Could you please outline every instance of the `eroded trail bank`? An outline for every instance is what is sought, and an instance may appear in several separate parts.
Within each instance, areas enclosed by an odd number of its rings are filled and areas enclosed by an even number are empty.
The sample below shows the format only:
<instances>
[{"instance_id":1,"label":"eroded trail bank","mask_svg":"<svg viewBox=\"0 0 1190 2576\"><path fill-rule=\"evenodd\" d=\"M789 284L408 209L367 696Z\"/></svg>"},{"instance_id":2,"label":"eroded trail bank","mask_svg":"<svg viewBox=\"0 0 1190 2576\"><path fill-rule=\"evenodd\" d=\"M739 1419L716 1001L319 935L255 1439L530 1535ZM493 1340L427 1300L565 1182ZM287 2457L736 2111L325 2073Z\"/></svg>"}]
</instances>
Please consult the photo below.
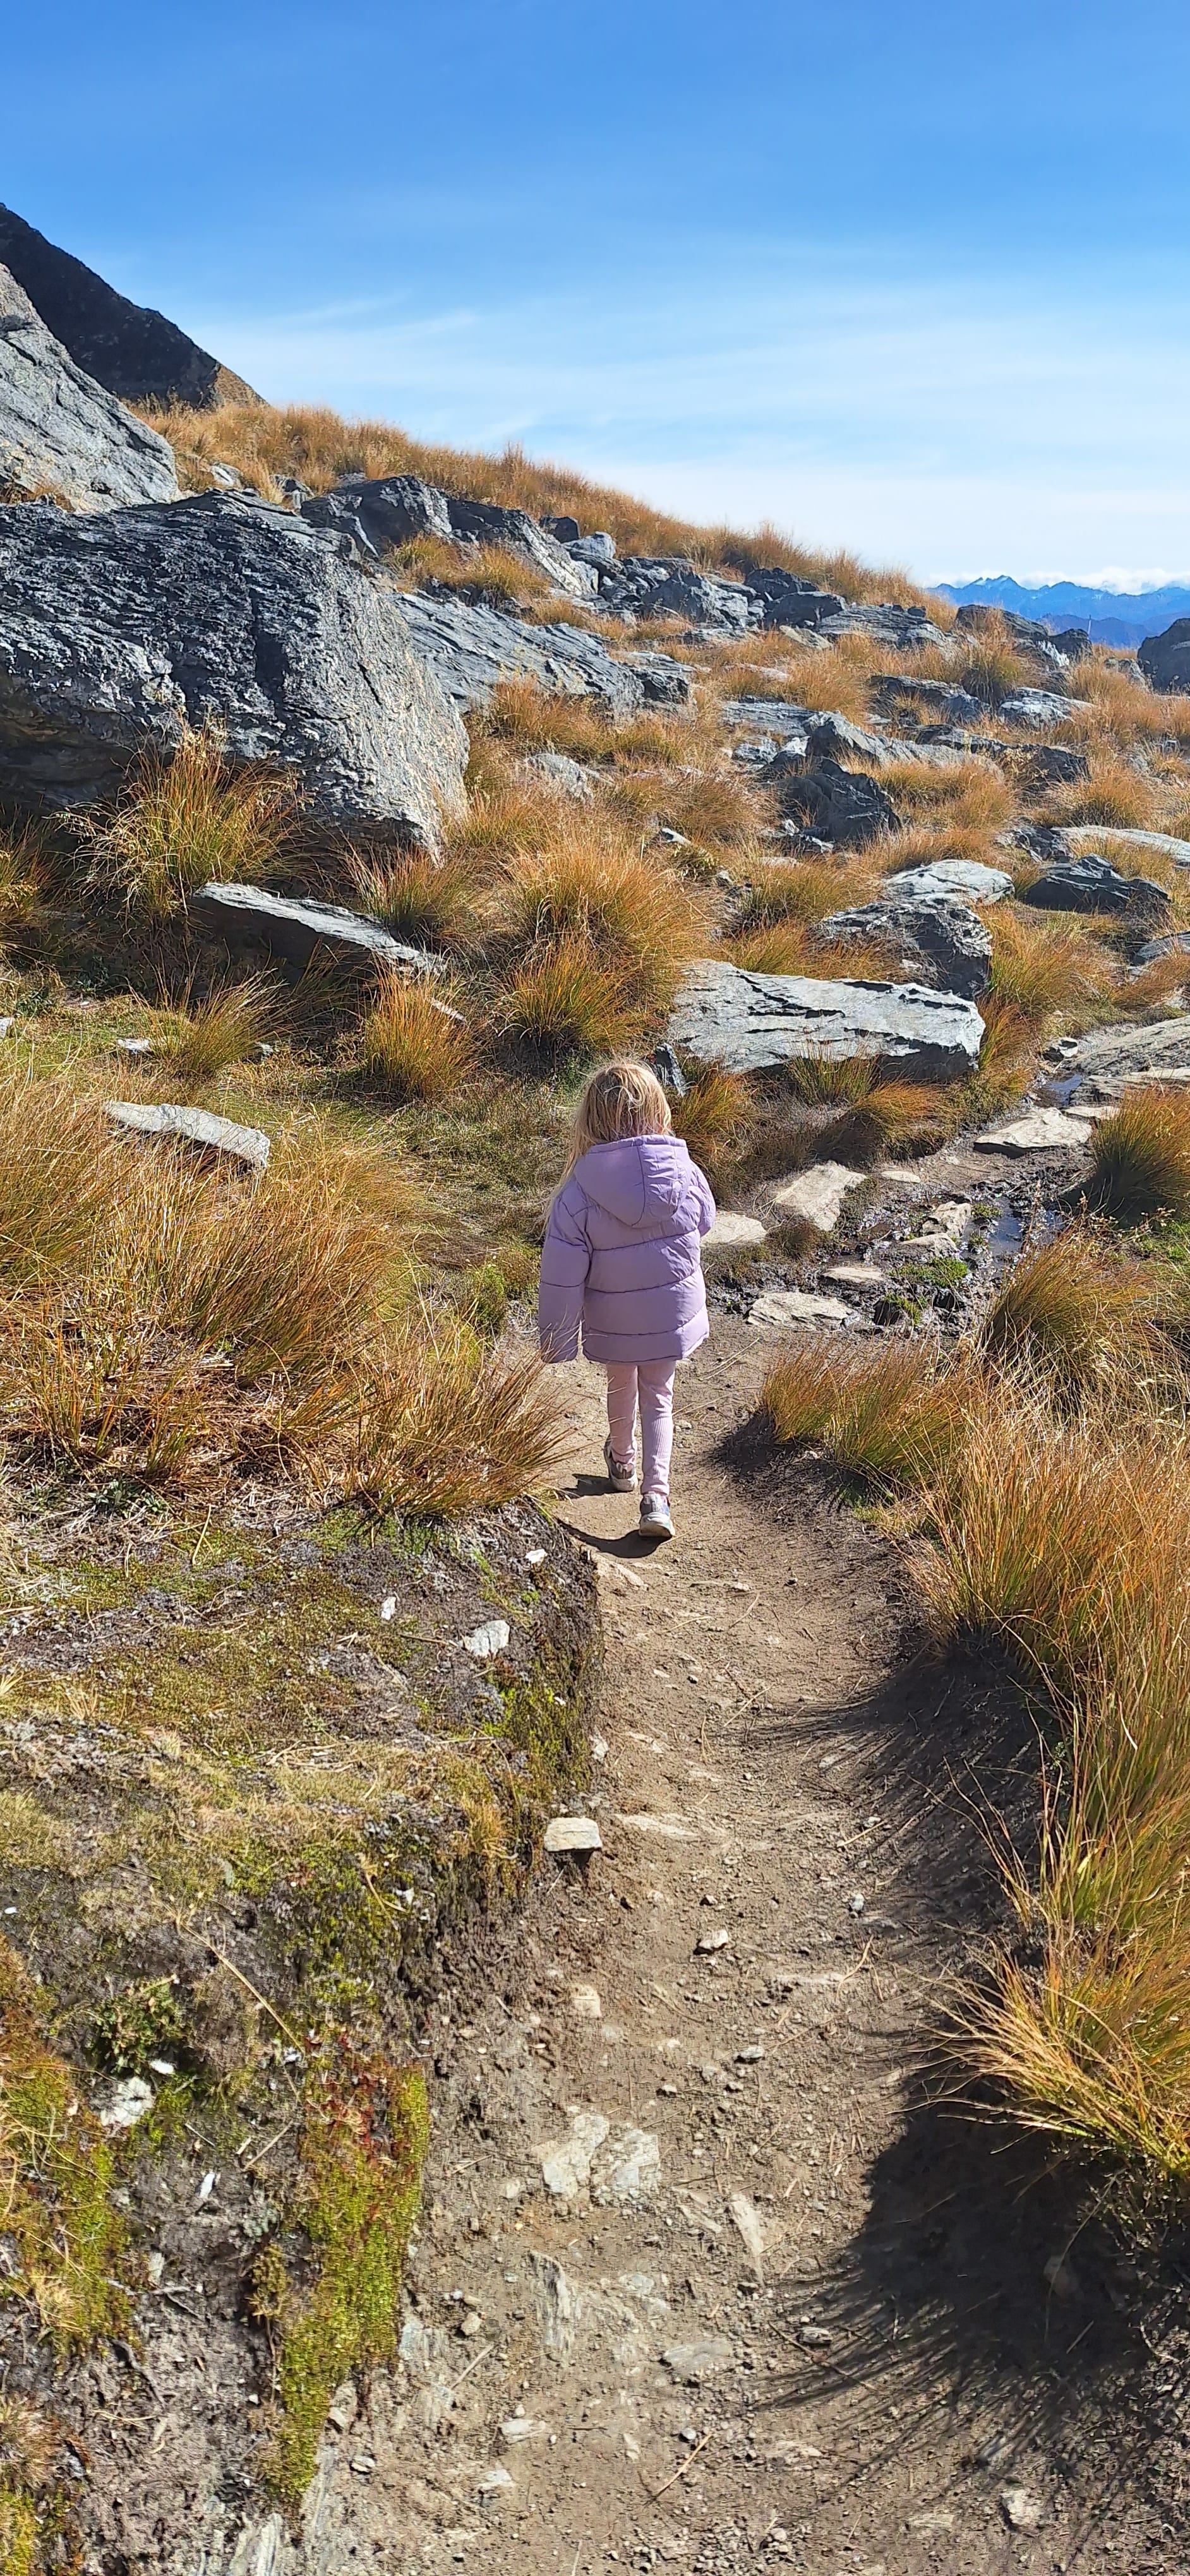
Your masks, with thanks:
<instances>
[{"instance_id":1,"label":"eroded trail bank","mask_svg":"<svg viewBox=\"0 0 1190 2576\"><path fill-rule=\"evenodd\" d=\"M580 1466L564 1483L560 1514L597 1554L607 1639L592 1807L605 1843L587 1875L545 1864L530 1909L469 1987L451 1983L428 2032L435 2132L398 2372L376 2379L364 2412L344 2393L305 2518L302 2568L434 2569L504 2560L527 2571L673 2563L708 2576L743 2563L789 2562L818 2576L1175 2566L1177 2544L1122 2462L1112 2412L1128 2353L1129 2284L1096 2233L1069 2250L1067 2206L1003 2152L916 2109L913 2068L936 1987L986 1918L988 1869L964 1795L1003 1716L990 1680L913 1664L913 1606L889 1544L823 1495L733 1470L719 1453L754 1394L768 1338L724 1325L680 1382L677 1544L650 1558L637 1552L631 1507L597 1479L600 1378L579 1366L566 1374ZM253 2526L235 2563L260 2575L289 2557L279 2526Z\"/></svg>"}]
</instances>

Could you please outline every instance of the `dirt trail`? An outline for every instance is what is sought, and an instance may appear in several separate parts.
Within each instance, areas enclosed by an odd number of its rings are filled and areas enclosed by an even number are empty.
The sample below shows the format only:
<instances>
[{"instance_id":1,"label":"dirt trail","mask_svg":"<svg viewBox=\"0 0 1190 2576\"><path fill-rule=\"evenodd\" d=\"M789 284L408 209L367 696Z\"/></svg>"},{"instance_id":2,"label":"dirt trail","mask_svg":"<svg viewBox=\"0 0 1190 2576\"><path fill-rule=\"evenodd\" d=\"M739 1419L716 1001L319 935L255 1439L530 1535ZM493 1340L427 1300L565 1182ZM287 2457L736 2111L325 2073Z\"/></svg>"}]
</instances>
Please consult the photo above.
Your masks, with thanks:
<instances>
[{"instance_id":1,"label":"dirt trail","mask_svg":"<svg viewBox=\"0 0 1190 2576\"><path fill-rule=\"evenodd\" d=\"M959 2148L914 2102L910 2066L932 1990L953 1961L978 1892L979 1842L949 1774L994 1720L979 1677L887 1682L906 1650L902 1574L886 1542L823 1496L734 1475L716 1453L752 1399L770 1339L719 1318L712 1343L679 1378L675 1545L639 1553L632 1502L608 1494L599 1475L602 1378L580 1364L565 1374L582 1468L562 1486L561 1514L599 1557L607 1638L593 1801L605 1845L588 1873L551 1862L463 2020L456 1986L431 2023L435 2130L421 2238L412 2262L402 2368L375 2383L362 2418L345 2398L306 2521L306 2565L415 2571L503 2562L527 2575L671 2563L701 2575L782 2561L818 2576L971 2576L988 2569L1168 2569L1182 2562L1154 2514L1114 2487L1116 2445L1095 2376L1118 2342L1119 2287L1076 2272L1057 2200L1015 2183L964 2131ZM236 2562L253 2576L274 2562L253 2544ZM1079 2431L1071 2440L1071 2369L1078 2368Z\"/></svg>"}]
</instances>

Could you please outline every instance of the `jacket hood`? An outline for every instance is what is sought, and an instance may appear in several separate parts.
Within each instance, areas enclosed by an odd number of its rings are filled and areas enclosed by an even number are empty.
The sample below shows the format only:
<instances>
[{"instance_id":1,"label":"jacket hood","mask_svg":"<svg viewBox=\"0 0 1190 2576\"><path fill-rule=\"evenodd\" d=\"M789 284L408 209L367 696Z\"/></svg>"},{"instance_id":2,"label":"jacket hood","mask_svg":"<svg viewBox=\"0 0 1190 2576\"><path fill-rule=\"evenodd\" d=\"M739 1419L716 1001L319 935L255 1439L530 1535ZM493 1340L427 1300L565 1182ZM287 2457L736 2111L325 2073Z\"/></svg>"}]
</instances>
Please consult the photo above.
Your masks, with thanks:
<instances>
[{"instance_id":1,"label":"jacket hood","mask_svg":"<svg viewBox=\"0 0 1190 2576\"><path fill-rule=\"evenodd\" d=\"M622 1224L632 1227L675 1213L690 1175L690 1159L685 1141L669 1134L622 1139L593 1146L581 1157L572 1176L590 1199Z\"/></svg>"}]
</instances>

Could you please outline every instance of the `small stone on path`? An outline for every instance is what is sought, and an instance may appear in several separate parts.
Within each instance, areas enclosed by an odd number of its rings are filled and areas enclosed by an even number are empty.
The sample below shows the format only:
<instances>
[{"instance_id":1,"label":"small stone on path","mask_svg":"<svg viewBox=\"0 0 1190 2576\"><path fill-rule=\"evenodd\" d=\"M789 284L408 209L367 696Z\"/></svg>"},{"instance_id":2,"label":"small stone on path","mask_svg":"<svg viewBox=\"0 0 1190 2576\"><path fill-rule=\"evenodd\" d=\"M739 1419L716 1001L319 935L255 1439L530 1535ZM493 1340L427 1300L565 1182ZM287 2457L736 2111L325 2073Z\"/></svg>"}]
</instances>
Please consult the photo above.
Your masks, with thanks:
<instances>
[{"instance_id":1,"label":"small stone on path","mask_svg":"<svg viewBox=\"0 0 1190 2576\"><path fill-rule=\"evenodd\" d=\"M1040 2497L1023 2485L1010 2485L1001 2492L1000 2502L1005 2521L1011 2529L1019 2531L1035 2531L1042 2523L1044 2510Z\"/></svg>"},{"instance_id":2,"label":"small stone on path","mask_svg":"<svg viewBox=\"0 0 1190 2576\"><path fill-rule=\"evenodd\" d=\"M825 1234L833 1231L848 1193L863 1184L867 1177L865 1173L832 1161L826 1161L786 1180L773 1192L773 1205L785 1217L800 1217Z\"/></svg>"},{"instance_id":3,"label":"small stone on path","mask_svg":"<svg viewBox=\"0 0 1190 2576\"><path fill-rule=\"evenodd\" d=\"M486 1661L506 1651L510 1641L510 1628L508 1622L501 1619L494 1619L479 1626L462 1640L464 1650L477 1661Z\"/></svg>"},{"instance_id":4,"label":"small stone on path","mask_svg":"<svg viewBox=\"0 0 1190 2576\"><path fill-rule=\"evenodd\" d=\"M1090 1122L1057 1108L1039 1107L1001 1126L984 1130L974 1140L975 1150L1018 1157L1038 1152L1082 1148L1090 1135Z\"/></svg>"},{"instance_id":5,"label":"small stone on path","mask_svg":"<svg viewBox=\"0 0 1190 2576\"><path fill-rule=\"evenodd\" d=\"M760 1220L729 1210L720 1210L703 1242L703 1252L764 1242L767 1230Z\"/></svg>"},{"instance_id":6,"label":"small stone on path","mask_svg":"<svg viewBox=\"0 0 1190 2576\"><path fill-rule=\"evenodd\" d=\"M761 1327L781 1328L806 1323L818 1327L846 1327L852 1321L852 1311L840 1300L798 1290L770 1290L755 1300L749 1316L749 1324Z\"/></svg>"},{"instance_id":7,"label":"small stone on path","mask_svg":"<svg viewBox=\"0 0 1190 2576\"><path fill-rule=\"evenodd\" d=\"M588 1855L603 1848L599 1827L592 1818L578 1816L562 1816L553 1819L547 1827L543 1839L543 1847L546 1852L555 1855L575 1854Z\"/></svg>"},{"instance_id":8,"label":"small stone on path","mask_svg":"<svg viewBox=\"0 0 1190 2576\"><path fill-rule=\"evenodd\" d=\"M721 2336L708 2335L693 2341L669 2346L661 2357L675 2378L683 2385L696 2385L730 2365L734 2357L734 2347L730 2340Z\"/></svg>"}]
</instances>

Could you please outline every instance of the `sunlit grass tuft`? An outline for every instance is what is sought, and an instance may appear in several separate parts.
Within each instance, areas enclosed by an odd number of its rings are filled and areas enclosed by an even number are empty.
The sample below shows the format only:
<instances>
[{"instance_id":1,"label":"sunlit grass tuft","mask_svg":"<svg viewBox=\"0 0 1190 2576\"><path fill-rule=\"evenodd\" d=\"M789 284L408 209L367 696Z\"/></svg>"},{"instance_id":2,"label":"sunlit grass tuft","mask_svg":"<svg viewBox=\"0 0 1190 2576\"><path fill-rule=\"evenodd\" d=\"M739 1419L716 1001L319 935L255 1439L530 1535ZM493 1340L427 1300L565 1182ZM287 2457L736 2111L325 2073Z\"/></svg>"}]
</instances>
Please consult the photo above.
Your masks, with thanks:
<instances>
[{"instance_id":1,"label":"sunlit grass tuft","mask_svg":"<svg viewBox=\"0 0 1190 2576\"><path fill-rule=\"evenodd\" d=\"M1069 1227L1052 1240L1026 1253L1012 1270L989 1309L982 1328L981 1345L988 1358L1000 1364L1037 1368L1067 1395L1104 1382L1115 1368L1142 1368L1153 1359L1152 1326L1156 1300L1152 1267L1123 1260L1080 1227Z\"/></svg>"},{"instance_id":2,"label":"sunlit grass tuft","mask_svg":"<svg viewBox=\"0 0 1190 2576\"><path fill-rule=\"evenodd\" d=\"M436 985L387 974L378 983L360 1029L360 1053L366 1075L395 1101L435 1100L455 1090L471 1068L475 1046L465 1021Z\"/></svg>"},{"instance_id":3,"label":"sunlit grass tuft","mask_svg":"<svg viewBox=\"0 0 1190 2576\"><path fill-rule=\"evenodd\" d=\"M230 768L215 733L187 731L169 760L155 750L144 751L134 765L114 816L86 826L93 850L92 877L98 888L119 895L150 919L166 918L184 905L188 896L210 880L263 882L276 872L281 847L297 821L298 805L293 783L281 772L259 768Z\"/></svg>"},{"instance_id":4,"label":"sunlit grass tuft","mask_svg":"<svg viewBox=\"0 0 1190 2576\"><path fill-rule=\"evenodd\" d=\"M1094 1204L1106 1214L1131 1224L1162 1211L1182 1218L1190 1212L1190 1092L1181 1087L1154 1085L1130 1087L1114 1114L1097 1122L1091 1140L1092 1176L1090 1194Z\"/></svg>"}]
</instances>

